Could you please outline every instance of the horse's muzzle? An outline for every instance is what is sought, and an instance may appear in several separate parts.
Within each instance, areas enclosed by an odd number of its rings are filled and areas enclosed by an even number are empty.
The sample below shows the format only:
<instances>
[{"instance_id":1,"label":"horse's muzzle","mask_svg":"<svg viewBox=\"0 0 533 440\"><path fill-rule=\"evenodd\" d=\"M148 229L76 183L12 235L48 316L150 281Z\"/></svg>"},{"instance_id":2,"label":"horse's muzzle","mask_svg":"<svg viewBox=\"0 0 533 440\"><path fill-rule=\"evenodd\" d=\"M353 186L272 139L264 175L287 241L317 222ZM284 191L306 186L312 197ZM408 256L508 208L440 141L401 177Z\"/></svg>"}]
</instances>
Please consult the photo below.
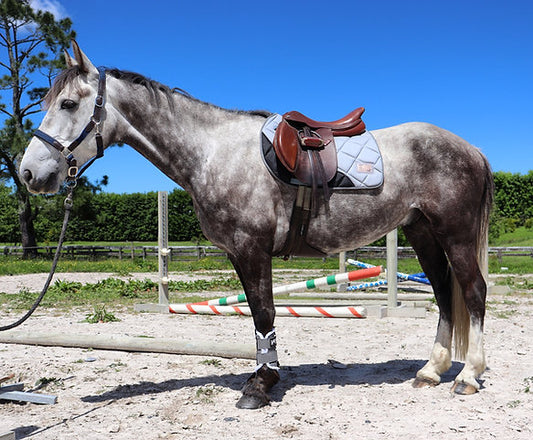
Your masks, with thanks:
<instances>
[{"instance_id":1,"label":"horse's muzzle","mask_svg":"<svg viewBox=\"0 0 533 440\"><path fill-rule=\"evenodd\" d=\"M19 176L26 186L29 191L33 193L40 194L50 194L58 192L59 188L58 179L57 173L53 172L47 174L45 178L38 178L33 174L31 170L26 168L21 170Z\"/></svg>"}]
</instances>

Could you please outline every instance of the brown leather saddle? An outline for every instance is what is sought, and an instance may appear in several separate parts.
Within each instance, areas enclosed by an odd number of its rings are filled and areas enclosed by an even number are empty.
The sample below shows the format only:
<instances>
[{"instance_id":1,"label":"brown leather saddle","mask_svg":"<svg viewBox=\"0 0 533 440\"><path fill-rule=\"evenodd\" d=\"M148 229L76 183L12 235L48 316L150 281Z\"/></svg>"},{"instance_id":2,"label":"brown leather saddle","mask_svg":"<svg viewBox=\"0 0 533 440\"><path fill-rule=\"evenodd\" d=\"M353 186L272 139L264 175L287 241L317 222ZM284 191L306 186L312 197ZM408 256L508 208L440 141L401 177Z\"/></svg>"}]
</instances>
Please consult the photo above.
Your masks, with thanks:
<instances>
[{"instance_id":1,"label":"brown leather saddle","mask_svg":"<svg viewBox=\"0 0 533 440\"><path fill-rule=\"evenodd\" d=\"M329 199L328 182L335 177L337 170L337 152L335 147L334 136L353 136L363 133L366 127L361 117L365 109L361 107L353 111L341 119L330 122L315 121L296 111L292 111L284 114L274 136L273 145L276 154L283 166L299 180L302 184L316 188L320 186L324 188L326 199Z\"/></svg>"},{"instance_id":2,"label":"brown leather saddle","mask_svg":"<svg viewBox=\"0 0 533 440\"><path fill-rule=\"evenodd\" d=\"M326 256L322 251L311 246L307 242L307 233L311 215L318 213L318 196L317 189L320 185L323 191L326 213L329 213L329 204L330 192L328 184L335 176L337 172L337 153L334 138L338 136L353 136L361 134L365 131L365 125L361 118L365 108L361 107L353 111L341 119L330 122L315 121L296 111L292 111L284 114L276 130L273 141L273 145L276 155L283 166L300 182L291 215L288 235L284 247L277 253L287 259L290 255L309 256Z\"/></svg>"}]
</instances>

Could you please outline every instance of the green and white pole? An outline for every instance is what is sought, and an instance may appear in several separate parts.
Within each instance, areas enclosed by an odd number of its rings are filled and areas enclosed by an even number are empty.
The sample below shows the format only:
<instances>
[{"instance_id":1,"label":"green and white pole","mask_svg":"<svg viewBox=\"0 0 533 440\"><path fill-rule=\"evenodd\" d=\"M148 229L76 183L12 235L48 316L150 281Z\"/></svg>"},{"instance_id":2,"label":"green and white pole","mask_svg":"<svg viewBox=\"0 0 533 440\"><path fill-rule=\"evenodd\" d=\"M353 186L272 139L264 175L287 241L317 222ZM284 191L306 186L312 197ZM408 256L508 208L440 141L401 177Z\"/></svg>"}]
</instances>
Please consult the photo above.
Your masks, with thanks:
<instances>
[{"instance_id":1,"label":"green and white pole","mask_svg":"<svg viewBox=\"0 0 533 440\"><path fill-rule=\"evenodd\" d=\"M362 279L376 277L382 272L382 266L374 266L374 267L362 269L334 275L313 279L273 288L273 294L276 295L303 290L311 290L319 287L330 286ZM236 295L195 303L195 305L228 305L240 303L247 301L245 294Z\"/></svg>"}]
</instances>

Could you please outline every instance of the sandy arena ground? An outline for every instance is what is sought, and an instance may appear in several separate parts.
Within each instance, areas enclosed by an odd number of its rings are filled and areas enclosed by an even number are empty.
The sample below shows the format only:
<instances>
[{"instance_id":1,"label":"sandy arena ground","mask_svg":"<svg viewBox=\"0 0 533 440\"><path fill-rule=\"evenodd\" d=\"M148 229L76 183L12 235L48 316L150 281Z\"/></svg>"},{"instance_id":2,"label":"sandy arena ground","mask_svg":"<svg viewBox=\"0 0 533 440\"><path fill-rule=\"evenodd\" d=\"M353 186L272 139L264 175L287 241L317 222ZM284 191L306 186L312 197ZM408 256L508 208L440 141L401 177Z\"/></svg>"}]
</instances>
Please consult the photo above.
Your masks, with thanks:
<instances>
[{"instance_id":1,"label":"sandy arena ground","mask_svg":"<svg viewBox=\"0 0 533 440\"><path fill-rule=\"evenodd\" d=\"M255 366L255 361L223 358L0 344L0 378L14 373L14 378L2 384L24 382L28 391L42 378L52 379L49 384L36 392L58 396L58 402L52 405L22 404L0 400L0 432L15 431L17 439L227 439L238 440L267 439L423 439L533 439L533 354L531 348L533 321L533 295L531 291L507 296L490 295L486 323L485 340L488 368L481 378L483 390L472 396L453 396L449 390L462 364L456 361L437 388L415 389L411 386L415 373L426 361L434 339L438 316L434 307L425 318L380 318L355 319L277 318L276 323L282 380L272 391L272 405L253 411L235 408L242 385ZM82 321L92 309L63 311L39 308L35 315L17 330L32 332L61 332L69 334L177 337L195 340L232 342L238 344L254 342L252 318L172 315L135 313L131 310L110 310L122 321L103 324L89 324ZM39 291L43 276L0 277L1 290L6 292L9 285L16 291L23 287ZM78 281L95 283L99 274L71 274ZM20 316L2 311L0 319L2 326ZM345 365L345 369L333 368L330 358Z\"/></svg>"}]
</instances>

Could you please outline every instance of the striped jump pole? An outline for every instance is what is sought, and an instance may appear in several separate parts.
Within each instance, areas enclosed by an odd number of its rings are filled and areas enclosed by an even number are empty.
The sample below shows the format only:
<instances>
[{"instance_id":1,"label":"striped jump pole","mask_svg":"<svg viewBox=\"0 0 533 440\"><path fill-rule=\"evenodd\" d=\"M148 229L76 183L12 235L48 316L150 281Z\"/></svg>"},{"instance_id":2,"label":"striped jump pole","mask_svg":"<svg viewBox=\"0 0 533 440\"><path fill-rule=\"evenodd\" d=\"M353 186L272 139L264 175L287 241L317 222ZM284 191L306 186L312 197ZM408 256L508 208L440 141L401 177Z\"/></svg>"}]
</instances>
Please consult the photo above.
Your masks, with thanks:
<instances>
[{"instance_id":1,"label":"striped jump pole","mask_svg":"<svg viewBox=\"0 0 533 440\"><path fill-rule=\"evenodd\" d=\"M307 290L330 285L334 285L377 276L382 272L382 266L375 266L371 268L367 268L329 276L305 281L284 286L280 286L273 289L274 294L280 294L292 292L305 289Z\"/></svg>"},{"instance_id":2,"label":"striped jump pole","mask_svg":"<svg viewBox=\"0 0 533 440\"><path fill-rule=\"evenodd\" d=\"M324 286L340 284L362 279L376 277L382 272L382 266L373 266L371 267L362 269L315 279L304 281L282 286L273 287L273 294L276 295L283 294L300 290L308 290ZM241 294L215 299L194 303L196 305L221 305L223 306L240 303L247 301L245 294Z\"/></svg>"},{"instance_id":3,"label":"striped jump pole","mask_svg":"<svg viewBox=\"0 0 533 440\"><path fill-rule=\"evenodd\" d=\"M420 276L426 274L421 273L413 275L405 274L406 273L397 272L396 274L399 279L404 280L408 280L430 285L429 280L425 277ZM351 259L346 260L349 264L357 266L363 268L372 268L377 266Z\"/></svg>"},{"instance_id":4,"label":"striped jump pole","mask_svg":"<svg viewBox=\"0 0 533 440\"><path fill-rule=\"evenodd\" d=\"M428 279L427 278L414 275L406 274L398 272L397 275L399 279L404 280L408 280L418 282L424 284L430 285L430 283Z\"/></svg>"},{"instance_id":5,"label":"striped jump pole","mask_svg":"<svg viewBox=\"0 0 533 440\"><path fill-rule=\"evenodd\" d=\"M276 317L316 317L339 318L364 318L368 315L365 307L345 306L276 306ZM185 314L216 315L236 315L251 316L251 312L249 306L245 305L217 305L195 304L170 304L169 309L170 313Z\"/></svg>"}]
</instances>

